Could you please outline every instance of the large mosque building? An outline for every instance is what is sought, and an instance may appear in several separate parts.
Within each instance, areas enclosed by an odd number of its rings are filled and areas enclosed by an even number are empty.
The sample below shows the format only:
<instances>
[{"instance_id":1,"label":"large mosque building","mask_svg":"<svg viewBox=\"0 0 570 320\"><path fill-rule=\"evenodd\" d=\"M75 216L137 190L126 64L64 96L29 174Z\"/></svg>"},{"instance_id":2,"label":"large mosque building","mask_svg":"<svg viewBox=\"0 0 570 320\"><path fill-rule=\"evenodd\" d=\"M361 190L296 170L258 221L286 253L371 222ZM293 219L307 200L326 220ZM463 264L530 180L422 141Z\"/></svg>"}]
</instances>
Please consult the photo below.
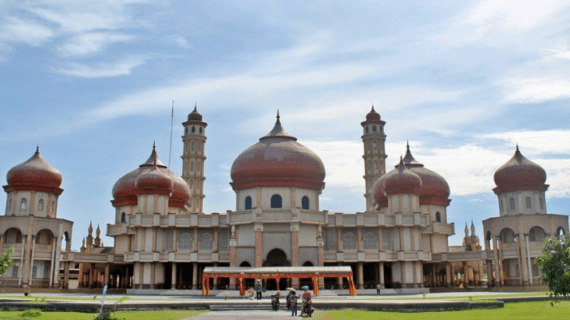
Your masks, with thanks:
<instances>
[{"instance_id":1,"label":"large mosque building","mask_svg":"<svg viewBox=\"0 0 570 320\"><path fill-rule=\"evenodd\" d=\"M93 287L105 284L138 292L169 290L192 292L202 287L202 271L209 266L253 267L274 266L351 266L358 289L370 289L380 285L384 293L407 292L425 292L434 287L496 285L540 285L534 258L539 254L541 241L546 237L568 232L568 216L546 213L545 193L547 189L545 170L523 157L518 148L514 157L495 172L500 216L484 220L485 248L480 247L473 223L470 231L466 225L464 244L460 247L449 246L447 238L455 233L455 226L447 217L450 189L445 179L414 158L408 145L404 157L387 173L386 164L384 122L373 107L361 124L362 128L366 211L349 214L328 212L319 208L319 197L325 186L326 171L321 159L284 129L278 114L273 129L236 158L231 169L231 184L236 196L236 208L225 213L203 213L205 149L207 124L195 108L184 123L182 175L178 175L165 166L158 157L154 146L148 159L118 180L112 190L115 220L107 224L106 234L114 239L113 246L103 246L98 227L94 238L92 225L79 253L70 250L72 222L58 217L57 201L62 192L62 175L40 156L39 150L27 161L14 167L8 172L5 190L8 194L5 215L0 217L0 249L15 247L13 257L19 264L4 275L0 285L16 287L68 287L73 266L79 264L79 286ZM267 279L267 289L314 284L303 279L281 279L279 283ZM340 278L321 278L317 285L323 289L344 289L349 285ZM209 286L215 289L236 289L235 279L210 279ZM61 243L64 239L69 244L62 250Z\"/></svg>"}]
</instances>

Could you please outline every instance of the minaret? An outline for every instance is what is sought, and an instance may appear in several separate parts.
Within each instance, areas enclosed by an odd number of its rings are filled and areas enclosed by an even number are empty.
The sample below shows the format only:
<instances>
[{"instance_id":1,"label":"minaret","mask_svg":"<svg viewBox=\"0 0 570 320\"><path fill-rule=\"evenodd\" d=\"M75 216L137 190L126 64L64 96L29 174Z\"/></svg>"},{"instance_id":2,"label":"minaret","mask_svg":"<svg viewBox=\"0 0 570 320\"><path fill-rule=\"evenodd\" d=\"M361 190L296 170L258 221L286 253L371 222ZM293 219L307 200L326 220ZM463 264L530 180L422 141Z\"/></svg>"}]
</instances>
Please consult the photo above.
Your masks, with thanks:
<instances>
[{"instance_id":1,"label":"minaret","mask_svg":"<svg viewBox=\"0 0 570 320\"><path fill-rule=\"evenodd\" d=\"M380 116L374 109L373 105L371 110L366 116L366 121L362 122L363 132L362 138L364 146L364 154L363 156L365 169L363 178L365 179L365 185L366 211L375 211L377 205L376 204L374 198L374 192L373 188L374 184L386 171L385 160L387 156L385 153L385 146L386 136L384 132L384 128L385 122L381 120Z\"/></svg>"},{"instance_id":2,"label":"minaret","mask_svg":"<svg viewBox=\"0 0 570 320\"><path fill-rule=\"evenodd\" d=\"M202 121L202 116L197 110L196 105L194 109L188 116L188 120L183 123L184 129L184 134L182 138L184 144L184 148L182 157L183 161L183 168L182 177L189 185L191 192L191 197L189 201L189 205L191 213L203 213L203 200L205 196L203 191L205 177L204 172L205 162L206 158L205 153L205 146L206 140L205 129L208 124Z\"/></svg>"}]
</instances>

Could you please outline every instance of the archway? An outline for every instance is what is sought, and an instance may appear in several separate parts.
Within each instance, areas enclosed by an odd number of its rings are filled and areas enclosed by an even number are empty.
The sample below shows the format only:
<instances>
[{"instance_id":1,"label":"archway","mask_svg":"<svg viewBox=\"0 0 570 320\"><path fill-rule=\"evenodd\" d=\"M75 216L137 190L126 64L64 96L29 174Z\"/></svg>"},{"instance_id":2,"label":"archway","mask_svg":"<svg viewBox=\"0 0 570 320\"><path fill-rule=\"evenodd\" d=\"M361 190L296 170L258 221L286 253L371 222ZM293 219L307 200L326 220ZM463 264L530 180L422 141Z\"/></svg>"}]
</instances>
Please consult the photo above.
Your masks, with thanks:
<instances>
[{"instance_id":1,"label":"archway","mask_svg":"<svg viewBox=\"0 0 570 320\"><path fill-rule=\"evenodd\" d=\"M245 289L253 288L255 283L255 280L252 278L246 278L245 277L244 282ZM244 261L238 266L241 267L251 267L251 265L248 261Z\"/></svg>"},{"instance_id":2,"label":"archway","mask_svg":"<svg viewBox=\"0 0 570 320\"><path fill-rule=\"evenodd\" d=\"M263 262L263 266L271 267L282 266L291 266L291 263L288 261L286 253L280 249L272 249L267 255L267 259ZM267 279L266 286L267 290L278 290L276 280L272 279ZM287 286L287 282L286 279L281 279L279 285L279 290L285 290Z\"/></svg>"},{"instance_id":3,"label":"archway","mask_svg":"<svg viewBox=\"0 0 570 320\"><path fill-rule=\"evenodd\" d=\"M384 266L384 280L385 288L393 288L392 281L392 273L391 264L389 263L385 263Z\"/></svg>"}]
</instances>

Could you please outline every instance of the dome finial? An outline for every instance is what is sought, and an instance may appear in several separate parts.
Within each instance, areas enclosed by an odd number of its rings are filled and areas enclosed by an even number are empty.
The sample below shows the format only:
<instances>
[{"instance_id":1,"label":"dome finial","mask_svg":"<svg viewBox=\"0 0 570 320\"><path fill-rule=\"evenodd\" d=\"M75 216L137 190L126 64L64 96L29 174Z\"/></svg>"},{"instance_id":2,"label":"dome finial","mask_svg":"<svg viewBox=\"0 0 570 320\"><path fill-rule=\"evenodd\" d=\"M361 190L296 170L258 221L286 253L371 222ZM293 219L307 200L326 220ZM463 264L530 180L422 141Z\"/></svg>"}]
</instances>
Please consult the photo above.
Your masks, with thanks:
<instances>
[{"instance_id":1,"label":"dome finial","mask_svg":"<svg viewBox=\"0 0 570 320\"><path fill-rule=\"evenodd\" d=\"M276 124L280 124L280 120L279 109L277 109Z\"/></svg>"},{"instance_id":2,"label":"dome finial","mask_svg":"<svg viewBox=\"0 0 570 320\"><path fill-rule=\"evenodd\" d=\"M153 142L153 151L156 151L156 144L154 139Z\"/></svg>"},{"instance_id":3,"label":"dome finial","mask_svg":"<svg viewBox=\"0 0 570 320\"><path fill-rule=\"evenodd\" d=\"M37 144L36 151L35 153L38 154L40 153L39 148L39 144Z\"/></svg>"},{"instance_id":4,"label":"dome finial","mask_svg":"<svg viewBox=\"0 0 570 320\"><path fill-rule=\"evenodd\" d=\"M407 140L407 144L406 147L408 151L410 146L409 145L409 140Z\"/></svg>"},{"instance_id":5,"label":"dome finial","mask_svg":"<svg viewBox=\"0 0 570 320\"><path fill-rule=\"evenodd\" d=\"M195 102L195 106L194 111L197 112L197 102Z\"/></svg>"},{"instance_id":6,"label":"dome finial","mask_svg":"<svg viewBox=\"0 0 570 320\"><path fill-rule=\"evenodd\" d=\"M516 143L516 151L519 152L520 152L519 149L518 143Z\"/></svg>"},{"instance_id":7,"label":"dome finial","mask_svg":"<svg viewBox=\"0 0 570 320\"><path fill-rule=\"evenodd\" d=\"M371 111L375 111L374 108L374 104L372 104Z\"/></svg>"}]
</instances>

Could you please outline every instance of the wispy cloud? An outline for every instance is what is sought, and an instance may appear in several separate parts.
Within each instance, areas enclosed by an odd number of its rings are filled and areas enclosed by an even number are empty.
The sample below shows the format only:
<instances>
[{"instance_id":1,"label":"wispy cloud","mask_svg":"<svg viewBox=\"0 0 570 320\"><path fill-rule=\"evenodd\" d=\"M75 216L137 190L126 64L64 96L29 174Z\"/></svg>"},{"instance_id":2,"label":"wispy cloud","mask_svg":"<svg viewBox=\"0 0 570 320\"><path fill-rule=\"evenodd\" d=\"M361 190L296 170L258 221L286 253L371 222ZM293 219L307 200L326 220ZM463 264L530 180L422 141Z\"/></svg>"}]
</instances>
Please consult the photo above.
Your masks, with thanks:
<instances>
[{"instance_id":1,"label":"wispy cloud","mask_svg":"<svg viewBox=\"0 0 570 320\"><path fill-rule=\"evenodd\" d=\"M62 45L58 46L58 50L61 55L65 57L80 57L99 52L104 50L109 46L115 43L124 42L134 39L134 36L117 33L103 32L90 32L76 35Z\"/></svg>"},{"instance_id":2,"label":"wispy cloud","mask_svg":"<svg viewBox=\"0 0 570 320\"><path fill-rule=\"evenodd\" d=\"M143 64L145 61L145 57L133 57L127 59L111 63L101 63L95 66L90 66L77 63L72 63L58 68L54 68L54 71L62 74L86 78L92 78L111 77L129 75L133 68Z\"/></svg>"}]
</instances>

